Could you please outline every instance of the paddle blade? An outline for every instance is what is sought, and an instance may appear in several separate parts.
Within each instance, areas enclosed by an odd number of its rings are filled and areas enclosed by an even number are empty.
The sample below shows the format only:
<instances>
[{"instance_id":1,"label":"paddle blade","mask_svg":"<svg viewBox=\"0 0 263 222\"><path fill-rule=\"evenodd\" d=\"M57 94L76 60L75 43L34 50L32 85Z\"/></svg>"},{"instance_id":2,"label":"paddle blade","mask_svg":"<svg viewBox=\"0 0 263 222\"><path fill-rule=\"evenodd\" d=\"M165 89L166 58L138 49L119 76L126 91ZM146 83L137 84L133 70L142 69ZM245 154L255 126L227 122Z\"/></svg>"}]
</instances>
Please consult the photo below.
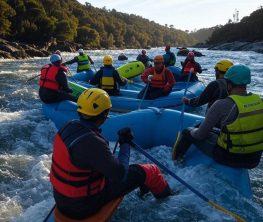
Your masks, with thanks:
<instances>
[{"instance_id":1,"label":"paddle blade","mask_svg":"<svg viewBox=\"0 0 263 222\"><path fill-rule=\"evenodd\" d=\"M172 151L172 160L175 160L176 156L176 148L180 140L181 133L179 130L176 141L174 144Z\"/></svg>"},{"instance_id":2,"label":"paddle blade","mask_svg":"<svg viewBox=\"0 0 263 222\"><path fill-rule=\"evenodd\" d=\"M245 222L247 221L238 215L230 211L215 203L210 200L207 202L213 207L216 209L221 211L224 212L224 213L229 215L233 217L238 221L236 222Z\"/></svg>"}]
</instances>

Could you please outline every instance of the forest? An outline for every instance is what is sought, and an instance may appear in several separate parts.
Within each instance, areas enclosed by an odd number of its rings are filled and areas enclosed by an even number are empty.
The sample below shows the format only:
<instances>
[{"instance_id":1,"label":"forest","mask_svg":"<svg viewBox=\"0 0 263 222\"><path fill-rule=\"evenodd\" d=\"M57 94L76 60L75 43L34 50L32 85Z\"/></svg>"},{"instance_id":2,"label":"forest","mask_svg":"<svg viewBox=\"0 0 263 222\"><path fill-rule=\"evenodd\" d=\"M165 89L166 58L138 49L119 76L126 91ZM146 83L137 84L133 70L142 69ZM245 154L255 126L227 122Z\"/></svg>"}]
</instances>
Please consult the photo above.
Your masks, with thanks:
<instances>
[{"instance_id":1,"label":"forest","mask_svg":"<svg viewBox=\"0 0 263 222\"><path fill-rule=\"evenodd\" d=\"M156 22L145 19L140 16L118 12L114 9L108 11L105 7L101 9L94 7L89 3L81 4L75 0L0 0L0 37L9 41L15 41L39 45L44 45L51 41L63 41L79 43L88 48L141 48L162 46L168 44L175 46L188 46L196 43L196 40L185 32L176 29L172 26L162 26Z\"/></svg>"},{"instance_id":2,"label":"forest","mask_svg":"<svg viewBox=\"0 0 263 222\"><path fill-rule=\"evenodd\" d=\"M236 23L230 22L223 26L217 26L213 31L211 36L207 42L209 44L213 44L238 41L245 42L263 41L263 10L262 5L259 9L251 13L250 16L243 17L240 22Z\"/></svg>"}]
</instances>

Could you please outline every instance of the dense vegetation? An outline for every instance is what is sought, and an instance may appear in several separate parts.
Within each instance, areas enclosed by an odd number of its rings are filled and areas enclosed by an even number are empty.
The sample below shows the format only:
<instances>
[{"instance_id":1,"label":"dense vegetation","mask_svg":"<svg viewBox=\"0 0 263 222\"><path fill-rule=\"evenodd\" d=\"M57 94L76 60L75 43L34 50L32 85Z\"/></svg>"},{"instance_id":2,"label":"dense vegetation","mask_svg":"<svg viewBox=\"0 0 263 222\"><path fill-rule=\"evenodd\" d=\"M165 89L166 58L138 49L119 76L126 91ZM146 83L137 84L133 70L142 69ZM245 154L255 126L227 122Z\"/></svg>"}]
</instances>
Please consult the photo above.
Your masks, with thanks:
<instances>
[{"instance_id":1,"label":"dense vegetation","mask_svg":"<svg viewBox=\"0 0 263 222\"><path fill-rule=\"evenodd\" d=\"M154 22L132 14L131 15L111 10L95 8L87 2L84 6L75 0L0 0L0 37L8 40L26 42L24 43L45 44L53 40L74 42L81 43L84 47L101 48L112 48L116 47L121 48L143 48L149 46L155 47L170 44L174 46L188 46L196 42L194 38L181 30L177 30L172 27L162 26Z\"/></svg>"},{"instance_id":2,"label":"dense vegetation","mask_svg":"<svg viewBox=\"0 0 263 222\"><path fill-rule=\"evenodd\" d=\"M195 39L196 39L198 43L205 43L211 36L214 30L218 28L216 27L212 27L210 28L203 28L190 33L190 37L191 36Z\"/></svg>"},{"instance_id":3,"label":"dense vegetation","mask_svg":"<svg viewBox=\"0 0 263 222\"><path fill-rule=\"evenodd\" d=\"M261 8L257 10L250 14L250 16L245 17L238 23L233 23L229 22L229 23L223 26L219 26L215 29L207 43L210 44L220 43L224 42L243 41L253 42L254 41L262 41L263 39L263 9L261 6Z\"/></svg>"}]
</instances>

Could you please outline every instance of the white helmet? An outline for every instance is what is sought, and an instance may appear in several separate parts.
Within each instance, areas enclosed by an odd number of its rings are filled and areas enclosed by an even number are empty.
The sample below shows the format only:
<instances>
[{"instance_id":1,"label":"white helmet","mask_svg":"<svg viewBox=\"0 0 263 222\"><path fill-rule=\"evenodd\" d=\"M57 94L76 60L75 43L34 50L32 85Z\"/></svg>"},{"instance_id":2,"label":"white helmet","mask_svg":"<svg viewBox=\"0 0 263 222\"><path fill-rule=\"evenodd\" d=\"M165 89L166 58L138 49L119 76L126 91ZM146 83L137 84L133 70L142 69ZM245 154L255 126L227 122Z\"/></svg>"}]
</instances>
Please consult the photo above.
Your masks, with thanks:
<instances>
[{"instance_id":1,"label":"white helmet","mask_svg":"<svg viewBox=\"0 0 263 222\"><path fill-rule=\"evenodd\" d=\"M79 49L78 52L79 54L83 54L84 52L84 50L83 49Z\"/></svg>"}]
</instances>

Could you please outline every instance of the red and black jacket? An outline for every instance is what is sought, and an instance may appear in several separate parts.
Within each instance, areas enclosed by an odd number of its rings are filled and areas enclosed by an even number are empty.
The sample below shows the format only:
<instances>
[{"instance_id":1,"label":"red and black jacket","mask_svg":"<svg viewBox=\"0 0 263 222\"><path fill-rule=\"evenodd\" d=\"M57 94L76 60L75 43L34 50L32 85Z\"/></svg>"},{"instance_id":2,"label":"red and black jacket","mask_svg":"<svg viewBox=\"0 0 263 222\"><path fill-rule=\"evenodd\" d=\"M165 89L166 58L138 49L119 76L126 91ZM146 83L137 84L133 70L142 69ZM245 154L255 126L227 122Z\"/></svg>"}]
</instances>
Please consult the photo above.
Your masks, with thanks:
<instances>
[{"instance_id":1,"label":"red and black jacket","mask_svg":"<svg viewBox=\"0 0 263 222\"><path fill-rule=\"evenodd\" d=\"M95 171L90 167L90 169L81 169L73 164L71 160L70 153L71 151L78 142L81 141L84 136L91 134L97 133L93 130L85 126L78 121L72 121L59 131L56 136L53 147L53 151L52 164L50 174L50 180L55 190L66 197L73 198L85 197L94 195L102 191L105 185L105 177L101 174Z\"/></svg>"}]
</instances>

